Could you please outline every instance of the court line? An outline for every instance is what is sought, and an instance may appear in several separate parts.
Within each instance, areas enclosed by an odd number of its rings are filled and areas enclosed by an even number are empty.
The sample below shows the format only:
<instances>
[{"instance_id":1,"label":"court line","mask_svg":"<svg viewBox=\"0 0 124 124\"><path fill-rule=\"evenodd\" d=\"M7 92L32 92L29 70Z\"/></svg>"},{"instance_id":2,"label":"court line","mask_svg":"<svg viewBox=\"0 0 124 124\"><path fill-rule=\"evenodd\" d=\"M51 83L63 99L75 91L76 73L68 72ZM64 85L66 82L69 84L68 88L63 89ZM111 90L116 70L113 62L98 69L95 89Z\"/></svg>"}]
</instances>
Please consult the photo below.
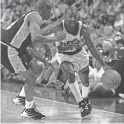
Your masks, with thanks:
<instances>
[{"instance_id":1,"label":"court line","mask_svg":"<svg viewBox=\"0 0 124 124\"><path fill-rule=\"evenodd\" d=\"M42 100L41 99L45 101L51 101L57 103L63 104L71 106L73 106L77 107L77 105L66 103L58 101L56 101L48 99L38 97L34 97L34 98L38 99ZM110 113L116 115L124 116L124 114L116 113L108 111L97 109L92 108L93 110L105 113ZM16 92L7 91L3 90L0 90L0 91L4 92L8 92L12 94L19 94Z\"/></svg>"}]
</instances>

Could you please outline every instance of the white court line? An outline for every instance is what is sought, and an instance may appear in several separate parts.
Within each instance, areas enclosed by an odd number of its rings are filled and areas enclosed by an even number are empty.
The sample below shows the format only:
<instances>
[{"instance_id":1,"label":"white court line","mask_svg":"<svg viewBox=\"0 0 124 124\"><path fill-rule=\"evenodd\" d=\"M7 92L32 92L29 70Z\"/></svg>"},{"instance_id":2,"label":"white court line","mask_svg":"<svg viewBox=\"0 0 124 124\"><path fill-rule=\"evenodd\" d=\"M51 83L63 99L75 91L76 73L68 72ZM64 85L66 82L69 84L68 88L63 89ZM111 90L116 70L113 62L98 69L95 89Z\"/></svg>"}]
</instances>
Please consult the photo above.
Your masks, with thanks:
<instances>
[{"instance_id":1,"label":"white court line","mask_svg":"<svg viewBox=\"0 0 124 124\"><path fill-rule=\"evenodd\" d=\"M52 100L48 99L46 99L38 97L33 97L36 98L41 100L41 99L45 101L51 101L57 103L68 105L71 106L69 105L77 107L77 105L66 103ZM98 109L94 109L93 107L93 110L105 113L110 113L116 115L124 116L124 114L116 113L108 111ZM9 91L1 90L0 91L4 92L8 92L12 94L17 94L19 93Z\"/></svg>"}]
</instances>

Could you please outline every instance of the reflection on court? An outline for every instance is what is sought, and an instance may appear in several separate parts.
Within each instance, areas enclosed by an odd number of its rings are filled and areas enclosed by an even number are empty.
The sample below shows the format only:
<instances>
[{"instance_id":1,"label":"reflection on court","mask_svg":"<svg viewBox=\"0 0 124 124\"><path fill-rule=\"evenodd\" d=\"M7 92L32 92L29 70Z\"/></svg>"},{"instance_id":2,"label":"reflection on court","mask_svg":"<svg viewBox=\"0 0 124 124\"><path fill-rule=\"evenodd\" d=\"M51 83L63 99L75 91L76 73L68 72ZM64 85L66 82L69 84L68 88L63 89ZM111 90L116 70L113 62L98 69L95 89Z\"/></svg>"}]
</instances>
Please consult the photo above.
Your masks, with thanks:
<instances>
[{"instance_id":1,"label":"reflection on court","mask_svg":"<svg viewBox=\"0 0 124 124\"><path fill-rule=\"evenodd\" d=\"M82 118L80 117L80 113L78 107L78 106L65 103L58 102L50 100L46 100L41 98L36 98L35 96L34 101L36 102L38 110L44 114L45 114L47 118L46 119L42 121L40 120L26 119L21 117L20 114L22 111L24 107L22 106L17 106L14 104L12 102L13 97L15 97L16 93L14 93L6 91L1 91L1 122L4 123L20 123L24 124L31 123L42 123L46 124L51 123L56 124L60 123L63 124L69 124L73 123L77 124L86 123L97 123L101 124L118 123L124 123L124 115L110 112L94 109L93 110L91 116L86 118Z\"/></svg>"}]
</instances>

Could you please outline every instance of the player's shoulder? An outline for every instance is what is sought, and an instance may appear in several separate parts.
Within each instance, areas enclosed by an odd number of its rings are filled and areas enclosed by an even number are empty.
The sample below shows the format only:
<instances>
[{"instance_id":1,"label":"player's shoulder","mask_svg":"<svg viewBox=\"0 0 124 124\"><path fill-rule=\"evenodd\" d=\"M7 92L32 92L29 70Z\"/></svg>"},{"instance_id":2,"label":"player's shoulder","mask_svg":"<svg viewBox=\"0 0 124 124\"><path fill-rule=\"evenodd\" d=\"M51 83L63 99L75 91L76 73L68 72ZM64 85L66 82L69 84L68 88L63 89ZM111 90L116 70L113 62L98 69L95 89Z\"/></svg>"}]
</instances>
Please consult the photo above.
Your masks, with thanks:
<instances>
[{"instance_id":1,"label":"player's shoulder","mask_svg":"<svg viewBox=\"0 0 124 124\"><path fill-rule=\"evenodd\" d=\"M42 18L38 12L36 11L32 11L28 13L27 12L28 17L28 21L32 22L33 24L33 22L41 24L42 22Z\"/></svg>"}]
</instances>

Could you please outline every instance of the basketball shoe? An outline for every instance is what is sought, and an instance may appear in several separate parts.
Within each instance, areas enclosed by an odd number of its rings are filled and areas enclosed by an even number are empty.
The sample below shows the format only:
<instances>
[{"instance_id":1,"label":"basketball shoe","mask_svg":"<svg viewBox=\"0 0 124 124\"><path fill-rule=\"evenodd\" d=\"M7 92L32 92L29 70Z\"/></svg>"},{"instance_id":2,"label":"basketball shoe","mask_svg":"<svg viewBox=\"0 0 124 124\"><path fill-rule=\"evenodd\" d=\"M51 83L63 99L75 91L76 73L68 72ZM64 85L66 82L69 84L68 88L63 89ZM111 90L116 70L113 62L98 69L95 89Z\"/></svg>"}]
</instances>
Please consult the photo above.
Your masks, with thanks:
<instances>
[{"instance_id":1,"label":"basketball shoe","mask_svg":"<svg viewBox=\"0 0 124 124\"><path fill-rule=\"evenodd\" d=\"M90 114L91 112L88 106L88 105L85 100L81 100L83 101L79 102L79 108L81 113L81 117L84 117Z\"/></svg>"},{"instance_id":2,"label":"basketball shoe","mask_svg":"<svg viewBox=\"0 0 124 124\"><path fill-rule=\"evenodd\" d=\"M25 101L26 97L21 96L17 95L13 100L13 102L17 105L25 105Z\"/></svg>"},{"instance_id":3,"label":"basketball shoe","mask_svg":"<svg viewBox=\"0 0 124 124\"><path fill-rule=\"evenodd\" d=\"M90 102L88 98L84 98L84 100L86 103L90 111L91 114L91 110L92 110Z\"/></svg>"},{"instance_id":4,"label":"basketball shoe","mask_svg":"<svg viewBox=\"0 0 124 124\"><path fill-rule=\"evenodd\" d=\"M35 107L34 105L32 108L30 108L26 109L26 108L22 111L21 116L25 118L32 118L36 120L42 120L46 118L45 115L44 115L38 111Z\"/></svg>"}]
</instances>

